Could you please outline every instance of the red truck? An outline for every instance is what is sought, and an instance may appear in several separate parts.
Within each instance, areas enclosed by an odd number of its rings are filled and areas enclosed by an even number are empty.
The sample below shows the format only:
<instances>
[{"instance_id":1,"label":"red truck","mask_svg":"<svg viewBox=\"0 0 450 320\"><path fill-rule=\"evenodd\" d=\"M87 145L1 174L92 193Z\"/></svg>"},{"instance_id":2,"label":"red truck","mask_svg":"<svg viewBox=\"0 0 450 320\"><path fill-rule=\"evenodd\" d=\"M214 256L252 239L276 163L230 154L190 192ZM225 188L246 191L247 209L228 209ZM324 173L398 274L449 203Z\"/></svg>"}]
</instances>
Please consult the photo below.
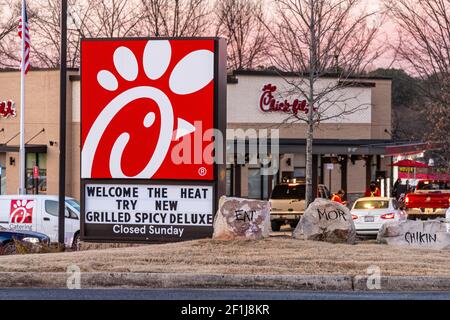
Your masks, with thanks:
<instances>
[{"instance_id":1,"label":"red truck","mask_svg":"<svg viewBox=\"0 0 450 320\"><path fill-rule=\"evenodd\" d=\"M419 182L414 192L407 195L404 200L407 214L409 219L421 219L423 220L441 218L445 218L447 209L449 208L450 200L450 180L444 181L439 181L425 180Z\"/></svg>"}]
</instances>

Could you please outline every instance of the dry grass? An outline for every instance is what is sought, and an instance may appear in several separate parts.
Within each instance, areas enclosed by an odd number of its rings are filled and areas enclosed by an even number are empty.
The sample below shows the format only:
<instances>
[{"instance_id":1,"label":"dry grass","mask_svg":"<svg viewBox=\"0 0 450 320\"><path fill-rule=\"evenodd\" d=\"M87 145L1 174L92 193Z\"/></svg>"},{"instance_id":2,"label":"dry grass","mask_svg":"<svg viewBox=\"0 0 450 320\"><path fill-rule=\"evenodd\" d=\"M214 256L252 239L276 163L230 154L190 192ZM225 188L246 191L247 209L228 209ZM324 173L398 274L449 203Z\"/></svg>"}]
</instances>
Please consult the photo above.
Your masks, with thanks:
<instances>
[{"instance_id":1,"label":"dry grass","mask_svg":"<svg viewBox=\"0 0 450 320\"><path fill-rule=\"evenodd\" d=\"M257 242L238 241L234 242L221 242L205 240L175 244L153 245L125 248L118 248L68 253L0 257L0 272L65 272L68 266L77 265L85 272L124 272L230 274L284 274L307 275L324 274L347 275L365 275L366 269L372 265L380 266L384 275L421 275L450 276L450 252L397 248L368 243L351 246L293 240L287 237L277 237Z\"/></svg>"}]
</instances>

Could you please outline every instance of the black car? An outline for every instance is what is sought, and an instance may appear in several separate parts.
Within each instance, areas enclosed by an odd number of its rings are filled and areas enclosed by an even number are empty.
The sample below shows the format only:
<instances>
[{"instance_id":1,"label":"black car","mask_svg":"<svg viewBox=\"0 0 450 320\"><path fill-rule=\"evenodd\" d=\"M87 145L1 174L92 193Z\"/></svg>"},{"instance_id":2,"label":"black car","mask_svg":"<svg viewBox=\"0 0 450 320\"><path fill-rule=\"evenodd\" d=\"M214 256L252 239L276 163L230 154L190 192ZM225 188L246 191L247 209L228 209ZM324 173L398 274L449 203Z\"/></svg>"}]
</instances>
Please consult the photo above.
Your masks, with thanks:
<instances>
[{"instance_id":1,"label":"black car","mask_svg":"<svg viewBox=\"0 0 450 320\"><path fill-rule=\"evenodd\" d=\"M26 247L31 249L49 245L50 241L50 238L44 234L30 231L18 231L5 228L0 226L0 255L14 255L17 251L16 242L18 241Z\"/></svg>"}]
</instances>

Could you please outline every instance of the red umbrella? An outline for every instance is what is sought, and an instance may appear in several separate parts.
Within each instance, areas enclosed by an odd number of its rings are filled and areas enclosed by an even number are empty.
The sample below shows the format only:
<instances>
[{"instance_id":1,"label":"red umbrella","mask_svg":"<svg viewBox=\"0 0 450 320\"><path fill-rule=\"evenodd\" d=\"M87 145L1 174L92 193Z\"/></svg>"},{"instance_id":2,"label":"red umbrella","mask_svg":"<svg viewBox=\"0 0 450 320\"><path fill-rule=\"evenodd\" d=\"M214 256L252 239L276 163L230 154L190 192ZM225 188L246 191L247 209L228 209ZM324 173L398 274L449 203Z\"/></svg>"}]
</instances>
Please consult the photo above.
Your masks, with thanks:
<instances>
[{"instance_id":1,"label":"red umbrella","mask_svg":"<svg viewBox=\"0 0 450 320\"><path fill-rule=\"evenodd\" d=\"M407 168L405 167L412 168L429 168L429 166L428 165L424 163L411 160L402 160L391 165L394 167L402 167Z\"/></svg>"}]
</instances>

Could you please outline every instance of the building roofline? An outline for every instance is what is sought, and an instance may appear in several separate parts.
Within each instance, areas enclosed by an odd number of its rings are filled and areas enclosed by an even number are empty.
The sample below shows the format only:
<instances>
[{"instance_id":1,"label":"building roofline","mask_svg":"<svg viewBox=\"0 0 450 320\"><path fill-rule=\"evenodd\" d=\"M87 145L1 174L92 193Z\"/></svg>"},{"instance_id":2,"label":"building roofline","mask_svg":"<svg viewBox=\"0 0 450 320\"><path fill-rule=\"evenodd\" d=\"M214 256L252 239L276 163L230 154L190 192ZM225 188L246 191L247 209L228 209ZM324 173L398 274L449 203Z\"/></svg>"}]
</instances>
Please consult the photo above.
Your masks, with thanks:
<instances>
[{"instance_id":1,"label":"building roofline","mask_svg":"<svg viewBox=\"0 0 450 320\"><path fill-rule=\"evenodd\" d=\"M37 72L54 71L58 71L60 70L59 67L53 67L49 68L31 68L29 72ZM20 73L20 70L15 68L0 68L0 73L2 73L15 72ZM72 72L79 72L79 68L68 68L67 71Z\"/></svg>"},{"instance_id":2,"label":"building roofline","mask_svg":"<svg viewBox=\"0 0 450 320\"><path fill-rule=\"evenodd\" d=\"M251 76L280 76L291 77L308 76L308 73L294 72L287 72L276 70L272 70L266 69L262 70L243 69L237 70L233 72L234 76L244 75ZM348 76L344 78L347 79L370 80L381 80L392 81L393 79L392 77L382 76ZM337 79L341 78L339 74L328 73L321 76L321 78L337 78Z\"/></svg>"}]
</instances>

